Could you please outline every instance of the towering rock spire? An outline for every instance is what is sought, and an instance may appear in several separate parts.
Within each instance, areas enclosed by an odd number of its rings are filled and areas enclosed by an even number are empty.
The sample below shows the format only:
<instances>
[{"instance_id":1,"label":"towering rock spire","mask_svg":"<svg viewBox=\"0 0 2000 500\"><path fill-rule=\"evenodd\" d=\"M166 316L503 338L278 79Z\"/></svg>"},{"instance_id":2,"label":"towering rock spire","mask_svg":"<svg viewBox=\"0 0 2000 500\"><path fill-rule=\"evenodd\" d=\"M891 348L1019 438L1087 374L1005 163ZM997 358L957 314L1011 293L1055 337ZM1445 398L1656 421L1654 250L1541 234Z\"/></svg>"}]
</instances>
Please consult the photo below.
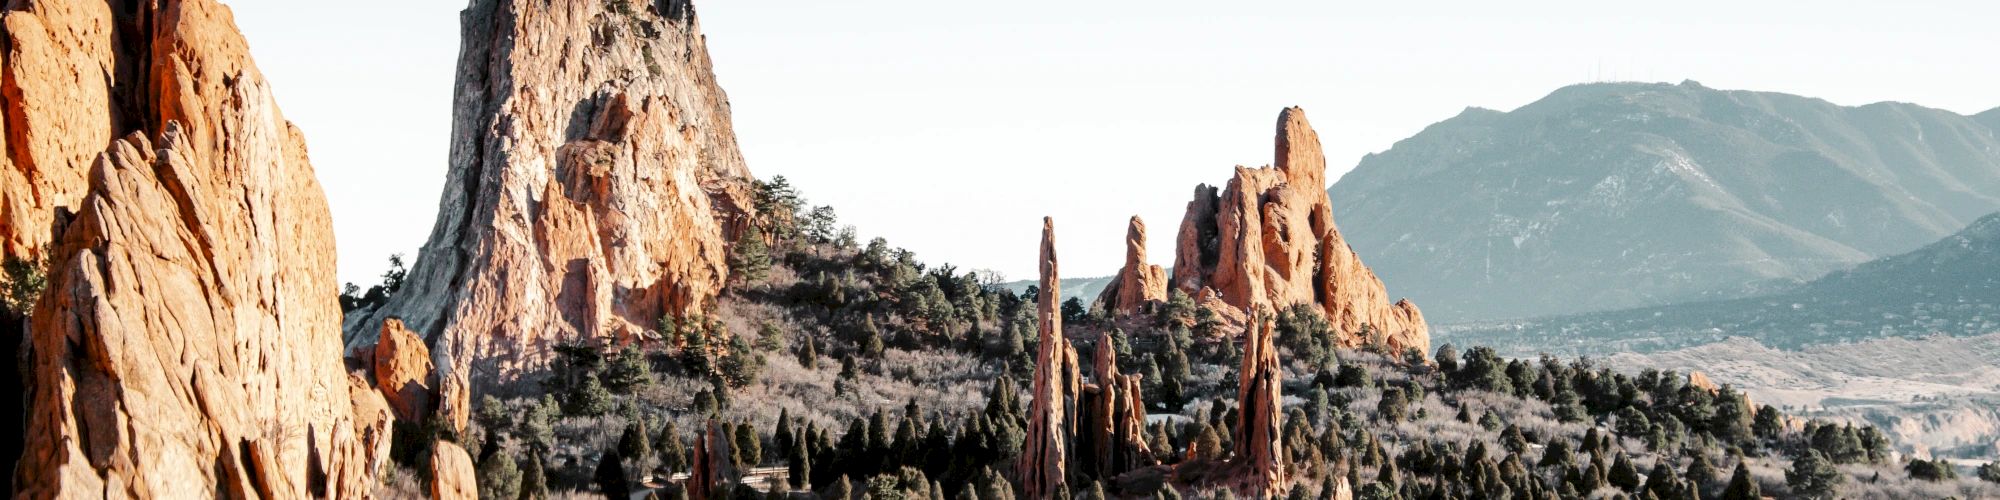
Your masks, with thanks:
<instances>
[{"instance_id":1,"label":"towering rock spire","mask_svg":"<svg viewBox=\"0 0 2000 500\"><path fill-rule=\"evenodd\" d=\"M1243 365L1239 374L1239 424L1233 435L1234 460L1250 473L1244 483L1252 498L1273 498L1283 496L1285 481L1281 435L1282 423L1282 370L1275 343L1275 324L1270 313L1260 312L1253 315L1252 325L1246 332L1242 357Z\"/></svg>"},{"instance_id":2,"label":"towering rock spire","mask_svg":"<svg viewBox=\"0 0 2000 500\"><path fill-rule=\"evenodd\" d=\"M1077 452L1085 472L1099 478L1110 478L1139 467L1153 465L1152 453L1146 440L1145 427L1145 412L1140 375L1120 373L1113 339L1108 332L1099 336L1093 367L1096 383L1084 387L1078 406L1081 410Z\"/></svg>"},{"instance_id":3,"label":"towering rock spire","mask_svg":"<svg viewBox=\"0 0 2000 500\"><path fill-rule=\"evenodd\" d=\"M1063 335L1059 306L1061 298L1052 218L1045 217L1040 252L1040 286L1038 294L1039 339L1027 438L1023 445L1018 474L1024 498L1045 498L1066 490L1066 441L1076 431L1070 417L1076 413L1075 398L1080 389L1080 376L1075 349Z\"/></svg>"},{"instance_id":4,"label":"towering rock spire","mask_svg":"<svg viewBox=\"0 0 2000 500\"><path fill-rule=\"evenodd\" d=\"M1199 186L1189 204L1178 237L1173 286L1204 302L1213 300L1245 314L1262 306L1276 311L1295 304L1314 304L1328 317L1349 347L1378 341L1396 350L1411 348L1429 352L1429 329L1417 307L1407 301L1391 303L1382 282L1356 256L1335 227L1325 183L1325 162L1318 138L1300 108L1286 108L1278 118L1273 168L1238 168L1223 190ZM1375 332L1376 338L1364 338L1363 330Z\"/></svg>"},{"instance_id":5,"label":"towering rock spire","mask_svg":"<svg viewBox=\"0 0 2000 500\"><path fill-rule=\"evenodd\" d=\"M340 323L330 214L298 129L284 118L226 8L212 0L10 2L1 8L0 101L6 111L0 129L0 248L9 258L47 259L47 286L25 323L24 397L11 399L9 412L26 415L25 446L0 446L21 459L10 471L18 498L334 498L370 496L386 451L386 404L365 380L347 375L340 357ZM11 334L20 322L0 318ZM20 339L5 338L10 355Z\"/></svg>"},{"instance_id":6,"label":"towering rock spire","mask_svg":"<svg viewBox=\"0 0 2000 500\"><path fill-rule=\"evenodd\" d=\"M730 107L713 74L694 8L685 0L658 2L583 0L474 0L464 12L451 152L436 225L401 290L380 310L363 313L349 325L349 348L371 344L383 318L397 317L434 344L441 372L473 371L468 378L482 388L506 384L545 365L552 355L546 345L569 341L619 343L647 333L664 316L698 314L710 308L726 277L727 246L746 226L750 202L746 168L731 129Z\"/></svg>"},{"instance_id":7,"label":"towering rock spire","mask_svg":"<svg viewBox=\"0 0 2000 500\"><path fill-rule=\"evenodd\" d=\"M1126 258L1124 266L1098 298L1098 306L1115 315L1131 315L1150 311L1159 304L1167 300L1167 278L1165 272L1160 266L1147 264L1146 247L1147 232L1145 223L1136 215L1130 219L1126 240Z\"/></svg>"},{"instance_id":8,"label":"towering rock spire","mask_svg":"<svg viewBox=\"0 0 2000 500\"><path fill-rule=\"evenodd\" d=\"M710 418L704 431L698 436L693 450L689 476L683 485L691 500L708 500L714 492L715 487L736 477L732 457L732 439L723 432L720 422L714 418Z\"/></svg>"}]
</instances>

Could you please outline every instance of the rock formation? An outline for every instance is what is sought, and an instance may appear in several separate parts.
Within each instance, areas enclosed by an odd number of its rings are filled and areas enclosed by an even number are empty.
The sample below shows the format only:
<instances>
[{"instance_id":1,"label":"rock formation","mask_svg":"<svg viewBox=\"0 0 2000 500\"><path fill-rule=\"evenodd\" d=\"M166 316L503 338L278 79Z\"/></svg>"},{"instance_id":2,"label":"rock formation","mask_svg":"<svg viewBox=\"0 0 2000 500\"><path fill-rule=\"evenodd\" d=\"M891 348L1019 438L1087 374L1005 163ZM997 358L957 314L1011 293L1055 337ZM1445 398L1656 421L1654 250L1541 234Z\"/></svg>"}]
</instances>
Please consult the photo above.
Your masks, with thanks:
<instances>
[{"instance_id":1,"label":"rock formation","mask_svg":"<svg viewBox=\"0 0 2000 500\"><path fill-rule=\"evenodd\" d=\"M1098 306L1115 315L1127 316L1151 311L1168 298L1167 277L1161 266L1147 264L1146 245L1147 233L1145 223L1137 216L1132 216L1128 227L1125 265L1098 297Z\"/></svg>"},{"instance_id":2,"label":"rock formation","mask_svg":"<svg viewBox=\"0 0 2000 500\"><path fill-rule=\"evenodd\" d=\"M1275 324L1268 314L1259 313L1253 319L1254 326L1246 330L1242 357L1243 365L1239 373L1239 424L1233 433L1234 453L1232 460L1249 472L1242 484L1252 498L1274 498L1283 496L1285 483L1284 452L1282 448L1282 388L1283 370L1277 354Z\"/></svg>"},{"instance_id":3,"label":"rock formation","mask_svg":"<svg viewBox=\"0 0 2000 500\"><path fill-rule=\"evenodd\" d=\"M436 500L474 500L478 499L476 470L468 451L449 441L439 440L434 443L429 464L431 480L431 499Z\"/></svg>"},{"instance_id":4,"label":"rock formation","mask_svg":"<svg viewBox=\"0 0 2000 500\"><path fill-rule=\"evenodd\" d=\"M0 243L8 257L45 258L50 280L26 324L31 339L21 363L26 386L26 447L15 472L16 497L283 498L368 496L386 448L382 415L356 409L382 405L342 365L331 220L299 131L282 117L227 9L212 0L12 2L5 7L0 72L5 154L0 160Z\"/></svg>"},{"instance_id":5,"label":"rock formation","mask_svg":"<svg viewBox=\"0 0 2000 500\"><path fill-rule=\"evenodd\" d=\"M436 384L433 365L429 350L415 333L406 329L401 321L393 318L384 321L379 336L380 341L373 349L373 372L377 386L395 413L397 419L420 423L432 410L432 397Z\"/></svg>"},{"instance_id":6,"label":"rock formation","mask_svg":"<svg viewBox=\"0 0 2000 500\"><path fill-rule=\"evenodd\" d=\"M710 419L703 434L698 435L692 452L689 476L683 485L690 500L706 500L710 498L715 486L736 478L732 456L733 438L725 434L719 421Z\"/></svg>"},{"instance_id":7,"label":"rock formation","mask_svg":"<svg viewBox=\"0 0 2000 500\"><path fill-rule=\"evenodd\" d=\"M1198 185L1185 214L1178 237L1173 286L1206 304L1223 304L1243 315L1262 306L1276 311L1293 304L1317 304L1351 347L1378 340L1397 350L1414 347L1429 353L1429 332L1420 312L1408 300L1390 303L1384 286L1350 249L1334 225L1330 201L1325 191L1325 162L1317 136L1300 108L1287 108L1278 119L1275 166L1255 169L1239 167L1224 189ZM1363 338L1364 324L1380 338Z\"/></svg>"},{"instance_id":8,"label":"rock formation","mask_svg":"<svg viewBox=\"0 0 2000 500\"><path fill-rule=\"evenodd\" d=\"M1076 430L1069 417L1076 414L1076 395L1081 391L1080 370L1075 349L1062 333L1060 311L1060 286L1052 219L1045 217L1040 252L1040 292L1038 296L1039 338L1027 437L1023 445L1018 474L1022 495L1027 498L1042 498L1068 491L1066 478L1067 440Z\"/></svg>"},{"instance_id":9,"label":"rock formation","mask_svg":"<svg viewBox=\"0 0 2000 500\"><path fill-rule=\"evenodd\" d=\"M1078 396L1079 419L1076 454L1081 459L1083 471L1098 478L1110 478L1139 467L1153 465L1152 453L1146 440L1145 425L1146 415L1140 375L1119 373L1112 337L1107 333L1100 336L1093 366L1096 383L1086 385Z\"/></svg>"},{"instance_id":10,"label":"rock formation","mask_svg":"<svg viewBox=\"0 0 2000 500\"><path fill-rule=\"evenodd\" d=\"M646 334L663 316L699 313L710 307L726 276L726 243L746 226L750 204L747 171L732 133L728 101L714 78L693 8L687 0L627 3L595 0L474 0L464 13L450 158L437 224L399 292L347 334L351 349L370 344L380 318L399 317L430 342L444 372L472 371L467 378L483 388L506 384L544 365L552 356L551 344L572 340L625 341Z\"/></svg>"}]
</instances>

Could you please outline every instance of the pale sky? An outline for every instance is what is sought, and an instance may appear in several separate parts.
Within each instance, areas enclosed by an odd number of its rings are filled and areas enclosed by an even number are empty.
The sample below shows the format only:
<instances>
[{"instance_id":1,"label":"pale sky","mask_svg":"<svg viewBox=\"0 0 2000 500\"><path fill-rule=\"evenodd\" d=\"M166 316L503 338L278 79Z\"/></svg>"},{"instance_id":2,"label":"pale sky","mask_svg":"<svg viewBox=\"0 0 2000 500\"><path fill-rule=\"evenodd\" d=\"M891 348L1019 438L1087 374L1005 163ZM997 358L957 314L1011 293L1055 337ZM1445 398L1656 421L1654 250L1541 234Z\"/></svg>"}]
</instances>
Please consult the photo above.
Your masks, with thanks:
<instances>
[{"instance_id":1,"label":"pale sky","mask_svg":"<svg viewBox=\"0 0 2000 500\"><path fill-rule=\"evenodd\" d=\"M1785 91L1848 105L1900 100L1969 114L2000 106L1998 1L1636 2L1568 1L1475 2L1173 1L696 0L719 80L729 95L743 152L756 176L786 175L816 204L830 204L865 237L881 236L930 262L999 270L1014 279L1033 278L1040 216L1055 216L1066 277L1109 275L1122 263L1125 220L1136 213L1149 221L1152 263L1171 266L1174 234L1194 184L1226 182L1233 165L1268 165L1275 117L1283 106L1303 105L1326 146L1331 180L1361 159L1471 106L1511 111L1568 84L1605 80L1698 81L1713 88ZM285 115L302 127L334 213L342 281L373 284L391 252L414 256L431 230L446 166L461 0L363 0L357 1L229 0Z\"/></svg>"}]
</instances>

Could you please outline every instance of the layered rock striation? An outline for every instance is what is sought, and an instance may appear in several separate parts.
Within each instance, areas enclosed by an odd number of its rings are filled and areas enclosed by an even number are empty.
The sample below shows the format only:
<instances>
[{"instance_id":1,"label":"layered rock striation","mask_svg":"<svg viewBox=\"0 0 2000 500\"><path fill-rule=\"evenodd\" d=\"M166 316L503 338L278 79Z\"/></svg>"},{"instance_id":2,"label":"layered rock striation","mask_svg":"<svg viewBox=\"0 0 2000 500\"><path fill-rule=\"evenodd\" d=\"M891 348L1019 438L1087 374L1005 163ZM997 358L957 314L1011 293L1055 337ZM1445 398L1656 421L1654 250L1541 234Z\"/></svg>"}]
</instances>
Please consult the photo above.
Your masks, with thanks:
<instances>
[{"instance_id":1,"label":"layered rock striation","mask_svg":"<svg viewBox=\"0 0 2000 500\"><path fill-rule=\"evenodd\" d=\"M1262 307L1277 310L1296 304L1314 304L1327 316L1349 347L1378 341L1396 350L1415 348L1429 352L1429 331L1420 311L1407 300L1391 302L1381 281L1364 265L1335 228L1329 197L1325 191L1325 159L1317 136L1300 108L1287 108L1279 116L1275 141L1275 166L1259 168L1238 167L1225 187L1198 186L1186 210L1177 240L1172 286L1205 304L1233 309L1224 317L1242 318Z\"/></svg>"},{"instance_id":2,"label":"layered rock striation","mask_svg":"<svg viewBox=\"0 0 2000 500\"><path fill-rule=\"evenodd\" d=\"M711 307L726 278L726 246L746 225L750 209L748 173L731 129L729 102L715 80L693 7L685 0L628 3L587 0L475 0L464 12L450 158L436 225L401 290L379 310L367 311L348 333L350 349L369 345L383 319L397 317L430 342L442 372L463 372L480 388L500 387L540 368L552 357L551 345L565 341L624 342L645 335L662 317L698 314Z\"/></svg>"},{"instance_id":3,"label":"layered rock striation","mask_svg":"<svg viewBox=\"0 0 2000 500\"><path fill-rule=\"evenodd\" d=\"M0 60L5 154L0 160L0 238L7 257L46 261L49 283L26 321L29 341L24 356L26 445L14 474L19 498L367 497L388 449L386 405L362 378L350 377L342 363L331 219L299 131L282 117L227 9L212 0L72 1L11 3L5 6Z\"/></svg>"}]
</instances>

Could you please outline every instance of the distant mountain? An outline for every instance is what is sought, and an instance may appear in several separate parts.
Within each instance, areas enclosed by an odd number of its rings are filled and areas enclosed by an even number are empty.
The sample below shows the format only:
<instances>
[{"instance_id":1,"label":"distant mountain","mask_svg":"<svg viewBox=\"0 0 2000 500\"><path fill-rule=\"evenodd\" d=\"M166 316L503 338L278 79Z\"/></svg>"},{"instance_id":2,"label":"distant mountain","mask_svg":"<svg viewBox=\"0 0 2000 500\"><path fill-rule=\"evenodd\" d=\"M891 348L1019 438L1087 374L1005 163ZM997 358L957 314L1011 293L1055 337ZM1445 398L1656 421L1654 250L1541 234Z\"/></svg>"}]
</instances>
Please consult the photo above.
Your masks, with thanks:
<instances>
[{"instance_id":1,"label":"distant mountain","mask_svg":"<svg viewBox=\"0 0 2000 500\"><path fill-rule=\"evenodd\" d=\"M1974 120L1995 131L1996 134L2000 134L2000 107L1980 113L1974 116Z\"/></svg>"},{"instance_id":2,"label":"distant mountain","mask_svg":"<svg viewBox=\"0 0 2000 500\"><path fill-rule=\"evenodd\" d=\"M1899 102L1846 107L1811 98L1776 93L1715 90L1687 81L1679 85L1620 83L1572 85L1510 113L1471 108L1363 160L1330 188L1335 215L1350 243L1397 295L1417 300L1433 323L1531 317L1748 296L1780 289L1878 257L1911 251L2000 208L2000 109L1971 117Z\"/></svg>"},{"instance_id":3,"label":"distant mountain","mask_svg":"<svg viewBox=\"0 0 2000 500\"><path fill-rule=\"evenodd\" d=\"M2000 213L1981 218L1958 233L1909 253L1868 262L1849 270L1835 272L1791 290L1767 296L1555 317L1515 322L1489 322L1442 327L1440 337L1459 344L1489 344L1518 355L1548 352L1571 354L1606 354L1618 352L1647 352L1712 343L1732 337L1749 337L1774 348L1795 349L1815 345L1852 343L1870 339L1937 335L1970 336L2000 331Z\"/></svg>"},{"instance_id":4,"label":"distant mountain","mask_svg":"<svg viewBox=\"0 0 2000 500\"><path fill-rule=\"evenodd\" d=\"M1099 277L1073 278L1064 278L1059 280L1061 298L1065 301L1071 298L1078 298L1088 307L1113 280L1115 276L1101 276ZM998 286L1017 294L1038 283L1035 279L1002 283Z\"/></svg>"}]
</instances>

